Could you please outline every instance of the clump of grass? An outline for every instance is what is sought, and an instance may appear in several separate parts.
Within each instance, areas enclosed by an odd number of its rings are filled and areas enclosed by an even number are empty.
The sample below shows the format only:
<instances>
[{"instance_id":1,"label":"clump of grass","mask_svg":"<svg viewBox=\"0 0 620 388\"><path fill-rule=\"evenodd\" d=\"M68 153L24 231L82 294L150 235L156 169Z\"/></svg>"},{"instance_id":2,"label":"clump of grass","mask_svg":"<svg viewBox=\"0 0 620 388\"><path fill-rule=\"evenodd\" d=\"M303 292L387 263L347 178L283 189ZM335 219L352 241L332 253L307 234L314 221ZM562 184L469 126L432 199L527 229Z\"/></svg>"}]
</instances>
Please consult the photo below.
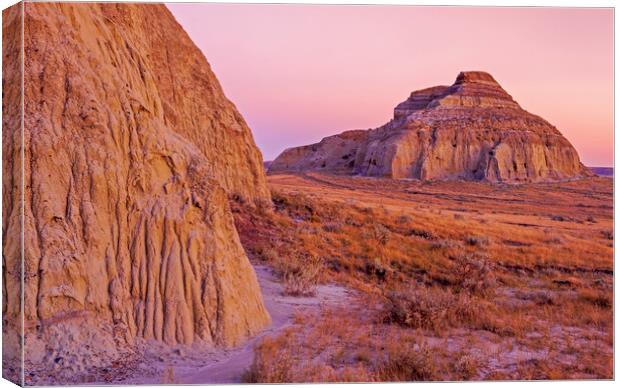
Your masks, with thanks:
<instances>
[{"instance_id":1,"label":"clump of grass","mask_svg":"<svg viewBox=\"0 0 620 388\"><path fill-rule=\"evenodd\" d=\"M278 383L291 382L292 379L290 374L293 369L292 363L294 358L287 350L286 343L287 345L290 335L290 330L279 337L273 338L267 338L261 341L254 349L255 355L253 362L247 371L246 370L242 377L243 382L250 383Z\"/></svg>"},{"instance_id":2,"label":"clump of grass","mask_svg":"<svg viewBox=\"0 0 620 388\"><path fill-rule=\"evenodd\" d=\"M388 293L385 307L382 313L384 322L397 324L408 327L432 330L438 333L453 325L467 324L476 320L479 312L474 302L464 294L456 294L440 288L421 288L412 291L404 292L392 292Z\"/></svg>"},{"instance_id":3,"label":"clump of grass","mask_svg":"<svg viewBox=\"0 0 620 388\"><path fill-rule=\"evenodd\" d=\"M554 235L549 238L545 241L551 244L560 245L565 243L564 237L563 239L562 236L558 235Z\"/></svg>"},{"instance_id":4,"label":"clump of grass","mask_svg":"<svg viewBox=\"0 0 620 388\"><path fill-rule=\"evenodd\" d=\"M258 253L260 258L264 261L271 263L277 263L279 260L279 256L277 252L274 248L268 247L259 247L255 249L255 252Z\"/></svg>"},{"instance_id":5,"label":"clump of grass","mask_svg":"<svg viewBox=\"0 0 620 388\"><path fill-rule=\"evenodd\" d=\"M481 247L487 246L489 243L489 239L487 236L471 235L467 235L464 240L467 245Z\"/></svg>"},{"instance_id":6,"label":"clump of grass","mask_svg":"<svg viewBox=\"0 0 620 388\"><path fill-rule=\"evenodd\" d=\"M603 237L604 238L608 240L612 240L614 239L614 235L613 230L602 230L601 233Z\"/></svg>"},{"instance_id":7,"label":"clump of grass","mask_svg":"<svg viewBox=\"0 0 620 388\"><path fill-rule=\"evenodd\" d=\"M578 300L582 301L604 309L610 309L613 304L613 294L608 291L604 291L593 289L580 289L578 295Z\"/></svg>"},{"instance_id":8,"label":"clump of grass","mask_svg":"<svg viewBox=\"0 0 620 388\"><path fill-rule=\"evenodd\" d=\"M459 245L456 241L449 239L440 239L442 240L433 241L430 246L430 249L433 250L449 249L458 247Z\"/></svg>"},{"instance_id":9,"label":"clump of grass","mask_svg":"<svg viewBox=\"0 0 620 388\"><path fill-rule=\"evenodd\" d=\"M317 286L323 266L323 260L319 257L308 254L297 254L285 263L287 264L281 264L280 268L284 282L284 294L292 296L315 296Z\"/></svg>"},{"instance_id":10,"label":"clump of grass","mask_svg":"<svg viewBox=\"0 0 620 388\"><path fill-rule=\"evenodd\" d=\"M377 279L381 281L386 280L391 270L387 266L382 263L381 259L376 258L373 260L367 260L364 267L365 271L368 275L372 275L377 277Z\"/></svg>"},{"instance_id":11,"label":"clump of grass","mask_svg":"<svg viewBox=\"0 0 620 388\"><path fill-rule=\"evenodd\" d=\"M400 225L406 225L411 223L412 222L412 218L408 215L405 214L401 215L396 219L396 223Z\"/></svg>"},{"instance_id":12,"label":"clump of grass","mask_svg":"<svg viewBox=\"0 0 620 388\"><path fill-rule=\"evenodd\" d=\"M530 301L537 305L542 306L549 306L557 304L557 297L552 291L548 290L537 290L528 292L520 291L516 292L516 296L524 300Z\"/></svg>"},{"instance_id":13,"label":"clump of grass","mask_svg":"<svg viewBox=\"0 0 620 388\"><path fill-rule=\"evenodd\" d=\"M385 246L389 242L391 233L389 229L383 225L381 224L375 224L371 230L372 234L372 238L380 244L380 245Z\"/></svg>"},{"instance_id":14,"label":"clump of grass","mask_svg":"<svg viewBox=\"0 0 620 388\"><path fill-rule=\"evenodd\" d=\"M387 356L383 362L377 366L377 374L380 381L430 381L442 379L436 363L433 357L433 350L425 343L420 343L413 346L393 346L388 349Z\"/></svg>"},{"instance_id":15,"label":"clump of grass","mask_svg":"<svg viewBox=\"0 0 620 388\"><path fill-rule=\"evenodd\" d=\"M340 206L335 203L321 203L320 207L316 201L304 194L285 195L278 192L272 192L272 201L276 211L287 213L291 218L314 222L320 222L337 221L341 218Z\"/></svg>"},{"instance_id":16,"label":"clump of grass","mask_svg":"<svg viewBox=\"0 0 620 388\"><path fill-rule=\"evenodd\" d=\"M456 291L460 292L465 291L469 293L484 296L489 296L493 294L496 286L496 280L487 257L482 255L474 254L468 254L466 255L460 255L455 258L453 266L456 279Z\"/></svg>"},{"instance_id":17,"label":"clump of grass","mask_svg":"<svg viewBox=\"0 0 620 388\"><path fill-rule=\"evenodd\" d=\"M409 235L423 238L429 240L435 239L437 237L431 232L426 230L414 228L413 228L409 230Z\"/></svg>"},{"instance_id":18,"label":"clump of grass","mask_svg":"<svg viewBox=\"0 0 620 388\"><path fill-rule=\"evenodd\" d=\"M474 379L479 374L480 364L479 360L475 357L470 354L465 353L460 355L454 364L452 368L457 379L465 381Z\"/></svg>"},{"instance_id":19,"label":"clump of grass","mask_svg":"<svg viewBox=\"0 0 620 388\"><path fill-rule=\"evenodd\" d=\"M339 222L326 222L322 227L324 231L328 232L333 233L341 231L342 227L342 224Z\"/></svg>"}]
</instances>

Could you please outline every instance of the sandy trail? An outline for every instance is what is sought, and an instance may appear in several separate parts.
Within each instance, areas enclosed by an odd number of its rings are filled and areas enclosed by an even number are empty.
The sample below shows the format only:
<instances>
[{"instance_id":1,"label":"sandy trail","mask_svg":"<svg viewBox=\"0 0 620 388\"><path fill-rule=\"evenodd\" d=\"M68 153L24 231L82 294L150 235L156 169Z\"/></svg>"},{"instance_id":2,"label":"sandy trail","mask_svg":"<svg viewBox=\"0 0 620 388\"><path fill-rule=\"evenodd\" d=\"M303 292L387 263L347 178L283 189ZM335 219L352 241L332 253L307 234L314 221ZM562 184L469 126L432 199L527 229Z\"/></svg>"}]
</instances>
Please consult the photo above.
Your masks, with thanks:
<instances>
[{"instance_id":1,"label":"sandy trail","mask_svg":"<svg viewBox=\"0 0 620 388\"><path fill-rule=\"evenodd\" d=\"M272 319L272 324L258 335L250 340L240 347L229 351L224 351L219 360L186 374L179 375L176 382L193 384L206 383L241 383L242 374L251 364L253 360L253 348L263 337L276 334L291 324L293 316L296 312L304 312L317 311L321 305L336 305L344 302L349 299L349 291L343 287L331 284L318 286L315 297L296 297L284 296L282 284L278 282L270 268L263 266L254 266L258 278L266 307Z\"/></svg>"},{"instance_id":2,"label":"sandy trail","mask_svg":"<svg viewBox=\"0 0 620 388\"><path fill-rule=\"evenodd\" d=\"M345 288L334 284L319 285L315 297L292 297L283 295L283 287L269 267L260 265L254 265L266 307L273 322L260 333L237 348L224 350L197 346L193 347L179 347L174 349L152 342L145 347L143 361L129 379L123 379L122 384L156 384L160 383L189 384L217 384L242 382L243 373L250 367L254 356L253 348L263 337L277 334L290 325L296 312L305 313L318 312L322 306L335 306L346 303L350 300L351 292Z\"/></svg>"}]
</instances>

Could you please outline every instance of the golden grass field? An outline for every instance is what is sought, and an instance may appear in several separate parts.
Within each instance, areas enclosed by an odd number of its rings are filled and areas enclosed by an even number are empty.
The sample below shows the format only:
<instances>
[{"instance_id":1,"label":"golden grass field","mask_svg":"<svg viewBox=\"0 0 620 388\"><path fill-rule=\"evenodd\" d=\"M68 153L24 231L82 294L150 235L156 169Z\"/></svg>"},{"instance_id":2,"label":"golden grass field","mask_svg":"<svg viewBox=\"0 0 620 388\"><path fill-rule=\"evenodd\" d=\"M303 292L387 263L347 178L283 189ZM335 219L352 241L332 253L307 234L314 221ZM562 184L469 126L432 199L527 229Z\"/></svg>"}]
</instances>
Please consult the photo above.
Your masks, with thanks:
<instances>
[{"instance_id":1,"label":"golden grass field","mask_svg":"<svg viewBox=\"0 0 620 388\"><path fill-rule=\"evenodd\" d=\"M310 295L317 283L338 283L356 291L349 308L323 308L319 314L296 315L294 324L278 335L266 339L256 346L254 363L245 376L248 382L467 380L613 378L613 210L612 179L596 178L572 182L515 185L466 182L422 182L314 174L268 176L274 206L247 212L243 203L233 203L237 226L245 248L252 261L266 263L276 270L290 295Z\"/></svg>"}]
</instances>

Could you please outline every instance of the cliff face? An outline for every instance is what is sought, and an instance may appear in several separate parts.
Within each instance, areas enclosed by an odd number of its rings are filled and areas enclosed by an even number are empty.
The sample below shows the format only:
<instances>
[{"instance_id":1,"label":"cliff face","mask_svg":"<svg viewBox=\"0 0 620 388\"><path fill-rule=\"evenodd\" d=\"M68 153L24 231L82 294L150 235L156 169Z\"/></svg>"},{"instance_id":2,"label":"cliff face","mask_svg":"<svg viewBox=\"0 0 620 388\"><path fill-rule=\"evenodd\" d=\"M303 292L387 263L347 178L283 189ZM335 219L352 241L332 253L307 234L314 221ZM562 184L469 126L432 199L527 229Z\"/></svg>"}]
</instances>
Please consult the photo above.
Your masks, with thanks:
<instances>
[{"instance_id":1,"label":"cliff face","mask_svg":"<svg viewBox=\"0 0 620 388\"><path fill-rule=\"evenodd\" d=\"M2 298L3 314L2 377L18 384L22 384L21 337L23 333L21 307L21 210L20 201L22 193L21 158L21 82L21 46L22 4L16 4L4 10L2 16L2 53L3 57L2 68L3 80L2 123L2 193L3 197L2 210L3 254L2 259L3 281Z\"/></svg>"},{"instance_id":2,"label":"cliff face","mask_svg":"<svg viewBox=\"0 0 620 388\"><path fill-rule=\"evenodd\" d=\"M269 322L255 275L239 241L228 203L230 194L259 205L270 201L260 154L241 115L226 97L203 55L163 5L25 3L24 71L25 286L26 366L50 365L73 376L88 367L106 364L139 338L160 340L168 344L204 343L231 347L254 334ZM20 205L18 180L19 170L5 167L3 181L3 214L15 213ZM19 288L19 277L9 271L5 287L11 290ZM14 299L3 299L3 311L15 314ZM15 255L14 245L5 239L4 255ZM15 232L11 224L3 223L3 233Z\"/></svg>"},{"instance_id":3,"label":"cliff face","mask_svg":"<svg viewBox=\"0 0 620 388\"><path fill-rule=\"evenodd\" d=\"M525 111L512 98L487 72L461 72L452 86L438 86L413 92L407 100L396 106L393 119L381 128L365 131L356 131L356 140L352 141L347 132L323 139L320 143L286 150L270 165L269 172L313 170L396 178L437 179L458 179L515 182L559 180L592 175L580 162L576 151L557 129L543 119Z\"/></svg>"}]
</instances>

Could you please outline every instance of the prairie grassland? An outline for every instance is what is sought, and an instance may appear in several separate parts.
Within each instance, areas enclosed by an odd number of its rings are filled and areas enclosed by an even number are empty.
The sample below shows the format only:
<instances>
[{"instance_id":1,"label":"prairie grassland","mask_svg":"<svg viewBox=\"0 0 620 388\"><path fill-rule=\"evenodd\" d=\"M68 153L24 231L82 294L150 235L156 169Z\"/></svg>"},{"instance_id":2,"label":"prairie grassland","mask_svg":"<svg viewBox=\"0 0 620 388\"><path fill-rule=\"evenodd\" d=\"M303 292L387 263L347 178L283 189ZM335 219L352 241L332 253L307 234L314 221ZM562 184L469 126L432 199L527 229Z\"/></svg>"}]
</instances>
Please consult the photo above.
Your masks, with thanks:
<instances>
[{"instance_id":1,"label":"prairie grassland","mask_svg":"<svg viewBox=\"0 0 620 388\"><path fill-rule=\"evenodd\" d=\"M277 337L266 339L256 347L254 363L245 376L249 382L458 380L485 379L530 379L613 378L613 229L612 180L604 178L549 184L506 185L466 182L419 182L309 174L269 176L274 208L264 207L258 212L247 211L242 203L232 204L241 240L251 259L271 265L281 277L290 295L310 295L317 283L337 282L356 290L356 302L346 309L296 317L295 324Z\"/></svg>"}]
</instances>

